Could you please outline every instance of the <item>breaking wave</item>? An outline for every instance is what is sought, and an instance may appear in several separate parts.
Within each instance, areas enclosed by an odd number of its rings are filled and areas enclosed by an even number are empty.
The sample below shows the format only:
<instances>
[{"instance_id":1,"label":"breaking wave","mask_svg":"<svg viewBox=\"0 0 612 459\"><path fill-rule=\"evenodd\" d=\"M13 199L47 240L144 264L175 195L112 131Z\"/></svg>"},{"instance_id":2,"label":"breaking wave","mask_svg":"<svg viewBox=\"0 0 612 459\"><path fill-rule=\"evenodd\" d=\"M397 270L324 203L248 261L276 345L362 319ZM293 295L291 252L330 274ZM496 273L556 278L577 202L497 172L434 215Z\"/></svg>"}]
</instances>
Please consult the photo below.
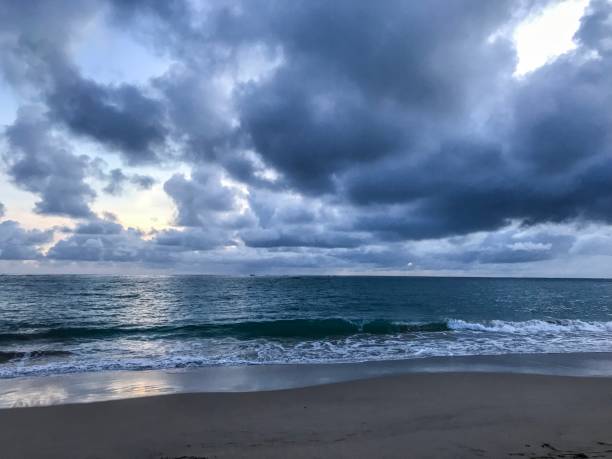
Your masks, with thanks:
<instances>
[{"instance_id":1,"label":"breaking wave","mask_svg":"<svg viewBox=\"0 0 612 459\"><path fill-rule=\"evenodd\" d=\"M361 334L380 335L395 335L405 333L429 333L465 331L526 334L576 332L612 332L612 322L595 322L558 319L548 320L510 321L495 320L476 322L453 319L441 322L419 323L405 323L386 320L359 321L336 318L328 319L296 319L226 323L193 324L177 326L135 327L63 327L33 330L25 332L10 332L0 333L0 342L13 342L42 340L65 341L80 339L105 339L125 336L130 337L196 338L229 337L240 339L271 338L321 339L328 337L343 337Z\"/></svg>"}]
</instances>

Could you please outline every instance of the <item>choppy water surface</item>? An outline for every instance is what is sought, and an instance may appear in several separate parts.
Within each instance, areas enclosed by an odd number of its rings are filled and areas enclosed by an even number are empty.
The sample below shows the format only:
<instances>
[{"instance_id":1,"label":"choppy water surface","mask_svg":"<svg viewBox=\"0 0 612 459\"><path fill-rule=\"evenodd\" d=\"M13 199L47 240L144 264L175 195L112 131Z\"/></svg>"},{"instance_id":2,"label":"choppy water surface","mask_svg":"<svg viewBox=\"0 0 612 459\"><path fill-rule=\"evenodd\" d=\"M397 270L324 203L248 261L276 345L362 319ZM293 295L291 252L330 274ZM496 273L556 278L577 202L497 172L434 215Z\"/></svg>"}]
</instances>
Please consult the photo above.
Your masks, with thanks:
<instances>
[{"instance_id":1,"label":"choppy water surface","mask_svg":"<svg viewBox=\"0 0 612 459\"><path fill-rule=\"evenodd\" d=\"M143 369L272 363L349 362L406 359L433 356L612 351L612 281L599 280L494 279L367 277L241 277L177 276L0 276L0 377L123 369Z\"/></svg>"}]
</instances>

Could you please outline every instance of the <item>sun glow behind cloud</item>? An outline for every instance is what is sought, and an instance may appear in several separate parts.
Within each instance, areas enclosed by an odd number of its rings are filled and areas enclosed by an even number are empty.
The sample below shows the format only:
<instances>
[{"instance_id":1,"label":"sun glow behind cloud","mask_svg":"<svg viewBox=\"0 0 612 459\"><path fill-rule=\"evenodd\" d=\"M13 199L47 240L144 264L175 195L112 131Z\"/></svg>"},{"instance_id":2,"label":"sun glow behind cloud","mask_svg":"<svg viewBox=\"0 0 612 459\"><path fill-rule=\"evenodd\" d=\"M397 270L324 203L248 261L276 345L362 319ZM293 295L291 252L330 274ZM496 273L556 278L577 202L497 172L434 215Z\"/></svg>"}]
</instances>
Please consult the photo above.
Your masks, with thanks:
<instances>
[{"instance_id":1,"label":"sun glow behind cloud","mask_svg":"<svg viewBox=\"0 0 612 459\"><path fill-rule=\"evenodd\" d=\"M519 77L535 70L550 61L576 47L573 38L580 24L580 20L589 4L589 0L567 0L562 2L554 3L542 11L524 21L514 30L513 37L516 48L518 59L515 75Z\"/></svg>"}]
</instances>

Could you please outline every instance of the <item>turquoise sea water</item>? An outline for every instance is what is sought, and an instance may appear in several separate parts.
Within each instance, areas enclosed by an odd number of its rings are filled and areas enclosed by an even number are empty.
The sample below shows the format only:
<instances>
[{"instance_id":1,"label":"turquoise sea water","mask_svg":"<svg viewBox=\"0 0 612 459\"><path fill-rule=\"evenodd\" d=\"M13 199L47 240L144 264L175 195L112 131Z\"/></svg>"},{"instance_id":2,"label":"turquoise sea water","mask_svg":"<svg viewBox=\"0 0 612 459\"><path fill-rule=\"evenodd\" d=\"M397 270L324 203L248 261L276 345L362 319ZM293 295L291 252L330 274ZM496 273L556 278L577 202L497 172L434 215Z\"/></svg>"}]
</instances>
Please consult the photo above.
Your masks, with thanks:
<instances>
[{"instance_id":1,"label":"turquoise sea water","mask_svg":"<svg viewBox=\"0 0 612 459\"><path fill-rule=\"evenodd\" d=\"M272 363L315 363L377 361L441 356L612 351L612 280L587 280L375 277L222 277L200 276L0 276L0 377L127 369L148 369Z\"/></svg>"}]
</instances>

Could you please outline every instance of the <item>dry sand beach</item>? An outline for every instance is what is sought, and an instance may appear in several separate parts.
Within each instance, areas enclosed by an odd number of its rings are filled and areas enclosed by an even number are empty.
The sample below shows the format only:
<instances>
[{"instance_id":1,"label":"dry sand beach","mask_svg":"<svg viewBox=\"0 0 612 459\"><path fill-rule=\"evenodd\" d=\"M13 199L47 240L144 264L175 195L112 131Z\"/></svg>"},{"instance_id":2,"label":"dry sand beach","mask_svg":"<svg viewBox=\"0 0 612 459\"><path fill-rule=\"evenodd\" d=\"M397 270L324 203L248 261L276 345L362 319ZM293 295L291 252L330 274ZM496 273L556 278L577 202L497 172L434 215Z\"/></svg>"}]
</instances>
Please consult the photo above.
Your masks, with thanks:
<instances>
[{"instance_id":1,"label":"dry sand beach","mask_svg":"<svg viewBox=\"0 0 612 459\"><path fill-rule=\"evenodd\" d=\"M427 458L496 457L555 458L612 457L612 378L598 378L483 373L424 373L392 376L296 389L242 393L214 393L180 394L103 402L0 410L1 458L259 458L338 457L353 458L412 457Z\"/></svg>"}]
</instances>

